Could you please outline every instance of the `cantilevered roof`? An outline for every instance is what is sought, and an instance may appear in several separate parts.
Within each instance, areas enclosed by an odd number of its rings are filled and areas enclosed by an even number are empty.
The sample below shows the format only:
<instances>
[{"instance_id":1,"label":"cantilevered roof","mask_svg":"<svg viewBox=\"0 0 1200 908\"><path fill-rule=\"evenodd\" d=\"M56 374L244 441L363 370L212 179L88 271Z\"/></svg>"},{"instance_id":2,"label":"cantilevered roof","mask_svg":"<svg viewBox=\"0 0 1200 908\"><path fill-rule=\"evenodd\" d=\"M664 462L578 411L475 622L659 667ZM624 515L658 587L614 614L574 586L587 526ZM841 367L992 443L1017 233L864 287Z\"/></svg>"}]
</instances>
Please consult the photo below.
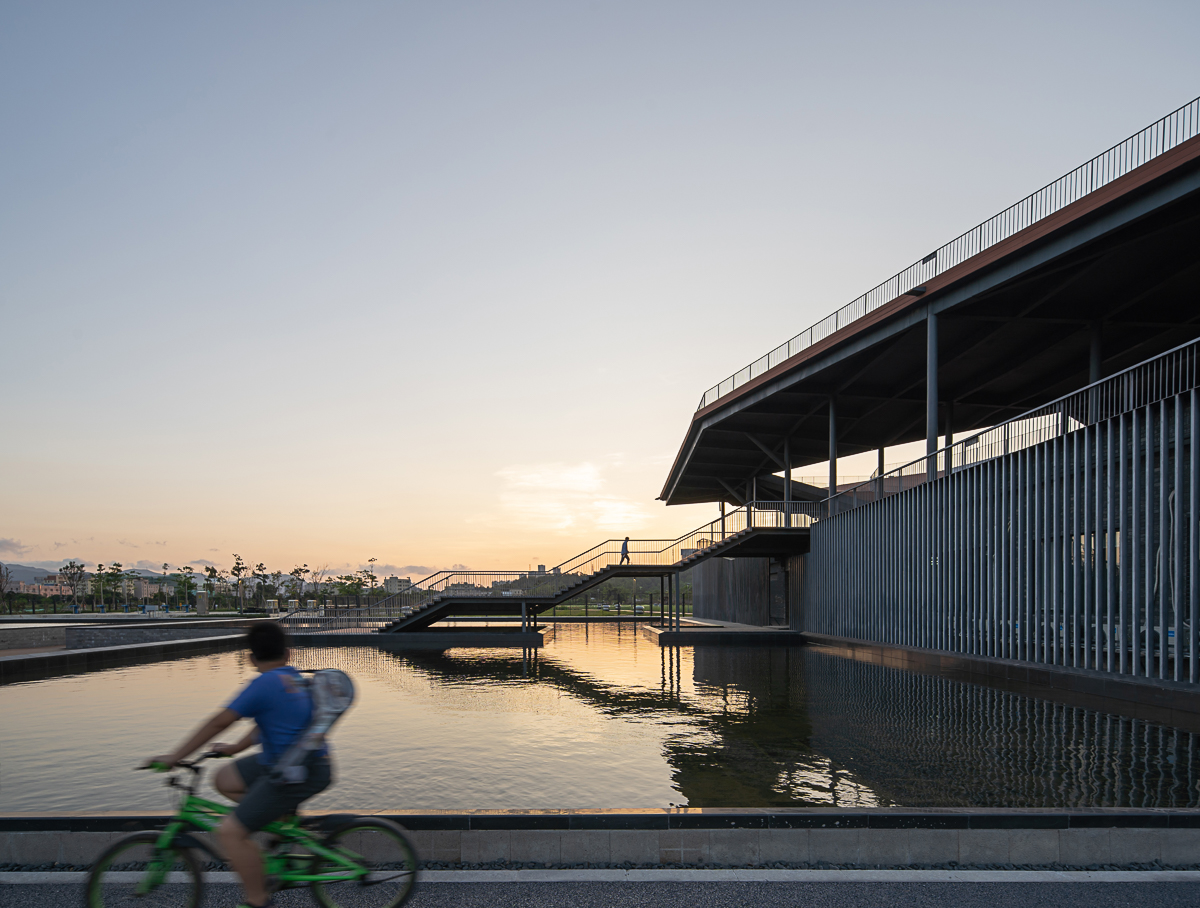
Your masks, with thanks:
<instances>
[{"instance_id":1,"label":"cantilevered roof","mask_svg":"<svg viewBox=\"0 0 1200 908\"><path fill-rule=\"evenodd\" d=\"M939 326L939 393L945 419L957 434L1011 417L1088 383L1091 340L1098 332L1104 374L1122 369L1200 335L1200 104L1197 100L955 240L704 394L659 497L669 504L742 500L746 481L781 470L785 438L793 468L828 459L828 406L831 395L837 400L839 457L925 438L926 314L937 313Z\"/></svg>"}]
</instances>

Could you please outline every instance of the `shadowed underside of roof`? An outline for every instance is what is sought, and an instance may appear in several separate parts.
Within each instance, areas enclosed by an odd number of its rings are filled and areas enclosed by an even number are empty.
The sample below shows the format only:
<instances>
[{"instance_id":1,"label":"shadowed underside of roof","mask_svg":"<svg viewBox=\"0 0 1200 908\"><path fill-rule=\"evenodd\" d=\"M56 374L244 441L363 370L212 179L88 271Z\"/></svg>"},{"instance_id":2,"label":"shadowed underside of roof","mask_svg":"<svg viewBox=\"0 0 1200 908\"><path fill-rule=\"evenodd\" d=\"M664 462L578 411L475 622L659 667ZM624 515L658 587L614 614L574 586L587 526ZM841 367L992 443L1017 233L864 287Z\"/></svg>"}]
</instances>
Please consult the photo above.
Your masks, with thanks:
<instances>
[{"instance_id":1,"label":"shadowed underside of roof","mask_svg":"<svg viewBox=\"0 0 1200 908\"><path fill-rule=\"evenodd\" d=\"M997 423L1087 384L1093 343L1099 342L1102 374L1113 373L1200 335L1200 136L1189 141L927 282L924 295L904 295L840 330L695 414L660 497L669 504L738 500L746 481L782 470L785 439L793 469L829 459L829 399L836 399L838 457L926 438L926 315L937 314L940 432L949 426L956 434Z\"/></svg>"}]
</instances>

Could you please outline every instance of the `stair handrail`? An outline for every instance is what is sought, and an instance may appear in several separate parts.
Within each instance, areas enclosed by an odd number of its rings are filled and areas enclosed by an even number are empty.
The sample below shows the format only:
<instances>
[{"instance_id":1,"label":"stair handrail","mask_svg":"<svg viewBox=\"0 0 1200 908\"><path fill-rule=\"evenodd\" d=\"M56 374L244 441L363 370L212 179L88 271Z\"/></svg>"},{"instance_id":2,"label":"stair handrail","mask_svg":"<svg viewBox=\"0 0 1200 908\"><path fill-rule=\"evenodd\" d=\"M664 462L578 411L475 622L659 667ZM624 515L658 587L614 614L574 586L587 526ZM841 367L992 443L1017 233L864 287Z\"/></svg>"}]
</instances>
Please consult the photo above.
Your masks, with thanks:
<instances>
[{"instance_id":1,"label":"stair handrail","mask_svg":"<svg viewBox=\"0 0 1200 908\"><path fill-rule=\"evenodd\" d=\"M619 565L624 539L608 539L547 570L437 571L376 605L399 617L405 607L419 612L446 595L477 598L544 598L561 594L580 578L594 575L597 571ZM631 563L639 566L684 567L685 559L690 560L745 530L762 528L795 529L806 527L824 515L823 502L754 501L673 539L629 539Z\"/></svg>"}]
</instances>

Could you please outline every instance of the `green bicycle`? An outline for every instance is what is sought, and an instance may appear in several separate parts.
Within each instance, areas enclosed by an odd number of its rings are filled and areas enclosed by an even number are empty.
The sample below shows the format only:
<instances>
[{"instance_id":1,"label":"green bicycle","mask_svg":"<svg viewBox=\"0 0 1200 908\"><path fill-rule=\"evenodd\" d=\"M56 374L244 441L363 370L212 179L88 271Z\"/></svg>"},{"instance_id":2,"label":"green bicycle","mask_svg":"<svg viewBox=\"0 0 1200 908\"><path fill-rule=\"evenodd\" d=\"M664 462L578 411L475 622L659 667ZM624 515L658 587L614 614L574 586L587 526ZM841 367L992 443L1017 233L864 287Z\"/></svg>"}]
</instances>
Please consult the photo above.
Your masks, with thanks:
<instances>
[{"instance_id":1,"label":"green bicycle","mask_svg":"<svg viewBox=\"0 0 1200 908\"><path fill-rule=\"evenodd\" d=\"M309 885L315 901L324 908L397 908L411 895L417 876L417 857L399 825L377 817L334 817L331 832L310 831L299 818L290 817L268 824L262 831L271 838L264 855L266 875L272 891ZM212 832L235 807L196 796L201 775L200 762L225 755L211 752L177 766L192 773L189 783L172 774L166 784L183 792L180 808L163 830L133 833L110 846L94 862L86 882L87 908L119 908L126 905L200 908L203 888L201 851L218 863L224 859L193 832Z\"/></svg>"}]
</instances>

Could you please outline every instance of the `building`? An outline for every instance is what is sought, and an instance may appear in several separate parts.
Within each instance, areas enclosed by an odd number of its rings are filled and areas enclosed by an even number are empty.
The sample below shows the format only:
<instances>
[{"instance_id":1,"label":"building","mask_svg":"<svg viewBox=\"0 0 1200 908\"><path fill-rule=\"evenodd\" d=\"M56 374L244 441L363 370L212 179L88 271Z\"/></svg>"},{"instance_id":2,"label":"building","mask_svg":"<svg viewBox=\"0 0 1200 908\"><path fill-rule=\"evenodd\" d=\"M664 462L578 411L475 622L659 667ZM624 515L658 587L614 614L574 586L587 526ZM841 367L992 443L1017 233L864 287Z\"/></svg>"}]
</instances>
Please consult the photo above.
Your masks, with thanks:
<instances>
[{"instance_id":1,"label":"building","mask_svg":"<svg viewBox=\"0 0 1200 908\"><path fill-rule=\"evenodd\" d=\"M394 595L403 591L412 586L412 581L409 577L401 578L393 575L385 579L382 584L384 591L390 595Z\"/></svg>"},{"instance_id":2,"label":"building","mask_svg":"<svg viewBox=\"0 0 1200 908\"><path fill-rule=\"evenodd\" d=\"M659 497L668 504L710 502L720 509L720 538L770 525L797 547L704 561L694 569L695 615L761 625L787 625L813 639L844 646L917 647L968 657L999 657L1175 681L1200 682L1200 313L1195 304L1200 286L1200 97L926 256L703 393ZM839 478L839 457L867 455L878 467L869 479L852 485ZM902 467L888 469L889 449L916 442L924 451ZM794 471L827 464L828 483L797 481Z\"/></svg>"},{"instance_id":3,"label":"building","mask_svg":"<svg viewBox=\"0 0 1200 908\"><path fill-rule=\"evenodd\" d=\"M17 581L14 585L14 592L20 595L33 595L45 597L56 596L71 596L71 588L65 584L40 582L28 583ZM41 578L42 582L49 578Z\"/></svg>"},{"instance_id":4,"label":"building","mask_svg":"<svg viewBox=\"0 0 1200 908\"><path fill-rule=\"evenodd\" d=\"M163 591L163 584L143 579L134 579L132 586L132 592L135 599L148 599L156 596Z\"/></svg>"}]
</instances>

